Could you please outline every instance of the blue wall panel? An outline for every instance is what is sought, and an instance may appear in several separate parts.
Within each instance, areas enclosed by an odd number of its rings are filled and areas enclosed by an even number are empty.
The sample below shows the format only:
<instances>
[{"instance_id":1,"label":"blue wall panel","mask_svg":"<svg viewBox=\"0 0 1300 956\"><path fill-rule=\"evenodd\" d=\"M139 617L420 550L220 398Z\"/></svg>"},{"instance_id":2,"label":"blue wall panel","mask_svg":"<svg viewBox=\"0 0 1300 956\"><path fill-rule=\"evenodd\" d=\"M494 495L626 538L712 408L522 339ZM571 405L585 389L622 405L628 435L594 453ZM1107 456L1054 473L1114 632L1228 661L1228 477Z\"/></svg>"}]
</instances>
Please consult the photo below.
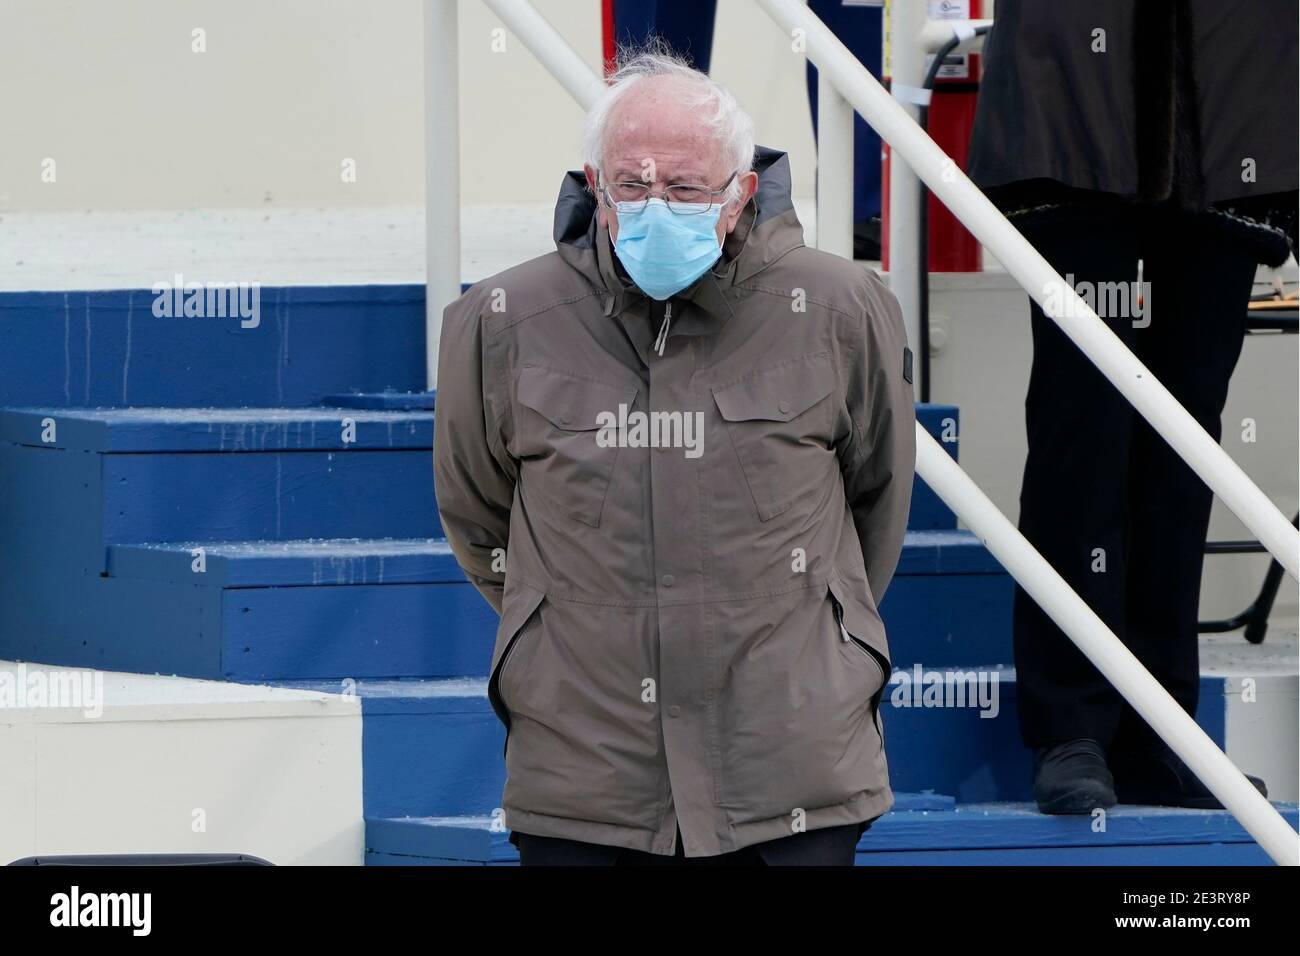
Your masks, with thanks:
<instances>
[{"instance_id":1,"label":"blue wall panel","mask_svg":"<svg viewBox=\"0 0 1300 956\"><path fill-rule=\"evenodd\" d=\"M243 681L331 678L445 677L486 674L496 629L497 615L473 587L467 584L395 584L377 585L228 589L223 591L225 655L223 677Z\"/></svg>"},{"instance_id":2,"label":"blue wall panel","mask_svg":"<svg viewBox=\"0 0 1300 956\"><path fill-rule=\"evenodd\" d=\"M431 453L421 450L395 451L210 453L104 456L105 530L109 542L246 540L347 537L437 537L441 532L434 503Z\"/></svg>"},{"instance_id":3,"label":"blue wall panel","mask_svg":"<svg viewBox=\"0 0 1300 956\"><path fill-rule=\"evenodd\" d=\"M155 317L152 290L0 293L0 406L52 405L57 406L275 406L316 404L328 393L420 390L425 387L424 288L418 285L264 287L260 291L260 320L256 327L243 328L237 318Z\"/></svg>"},{"instance_id":4,"label":"blue wall panel","mask_svg":"<svg viewBox=\"0 0 1300 956\"><path fill-rule=\"evenodd\" d=\"M1012 579L1006 574L934 574L930 575L896 575L880 607L894 668L906 668L918 663L937 666L1010 664L1012 660L1011 635Z\"/></svg>"}]
</instances>

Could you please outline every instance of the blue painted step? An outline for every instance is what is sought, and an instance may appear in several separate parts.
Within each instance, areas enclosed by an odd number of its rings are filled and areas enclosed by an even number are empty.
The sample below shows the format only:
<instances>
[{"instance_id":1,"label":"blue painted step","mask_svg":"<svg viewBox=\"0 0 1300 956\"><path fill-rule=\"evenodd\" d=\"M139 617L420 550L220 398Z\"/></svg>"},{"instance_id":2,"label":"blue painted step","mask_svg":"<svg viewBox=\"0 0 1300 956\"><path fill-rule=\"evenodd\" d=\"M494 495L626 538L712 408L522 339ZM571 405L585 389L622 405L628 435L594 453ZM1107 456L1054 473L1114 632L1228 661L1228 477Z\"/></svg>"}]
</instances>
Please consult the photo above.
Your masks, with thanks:
<instances>
[{"instance_id":1,"label":"blue painted step","mask_svg":"<svg viewBox=\"0 0 1300 956\"><path fill-rule=\"evenodd\" d=\"M21 548L45 564L61 552L74 552L103 571L103 547L114 542L290 539L314 537L434 537L441 532L432 498L432 413L339 409L43 409L0 409L0 467L6 475L4 546ZM7 512L50 501L53 488L59 489L59 510L78 516L63 526L46 523L36 541L10 537Z\"/></svg>"},{"instance_id":2,"label":"blue painted step","mask_svg":"<svg viewBox=\"0 0 1300 956\"><path fill-rule=\"evenodd\" d=\"M456 815L498 807L504 786L505 770L502 758L505 731L488 702L485 677L430 680L269 681L272 685L330 693L354 693L362 704L364 805L366 816L431 815Z\"/></svg>"},{"instance_id":3,"label":"blue painted step","mask_svg":"<svg viewBox=\"0 0 1300 956\"><path fill-rule=\"evenodd\" d=\"M108 574L115 578L134 578L218 588L271 588L308 585L313 586L418 584L468 584L445 539L359 539L355 538L236 542L192 542L117 544L108 547ZM473 591L479 603L486 603Z\"/></svg>"},{"instance_id":4,"label":"blue painted step","mask_svg":"<svg viewBox=\"0 0 1300 956\"><path fill-rule=\"evenodd\" d=\"M149 289L110 291L0 293L0 406L41 405L305 406L318 404L326 394L390 390L407 391L425 388L425 291L423 285L261 287L256 319L154 316L155 294ZM212 276L184 276L185 281L205 281Z\"/></svg>"},{"instance_id":5,"label":"blue painted step","mask_svg":"<svg viewBox=\"0 0 1300 956\"><path fill-rule=\"evenodd\" d=\"M135 602L128 627L106 650L122 670L149 670L236 681L444 677L484 671L496 625L496 615L464 578L446 543L441 540L332 540L114 545L109 548L107 584L153 594L152 599ZM189 599L178 607L164 597L173 592ZM176 641L183 634L194 635L188 642Z\"/></svg>"},{"instance_id":6,"label":"blue painted step","mask_svg":"<svg viewBox=\"0 0 1300 956\"><path fill-rule=\"evenodd\" d=\"M485 678L438 681L358 681L348 687L363 701L365 809L368 818L406 815L447 816L487 812L498 806L505 780L503 757L504 731L486 699ZM996 717L984 718L979 707L925 706L925 699L906 695L902 675L896 672L882 707L885 743L893 790L900 793L927 791L950 795L964 803L1031 799L1031 757L1019 739L1014 672L1000 671ZM1220 748L1224 742L1225 687L1223 678L1204 677L1197 720ZM313 690L339 692L339 682L274 682ZM898 706L904 699L914 706Z\"/></svg>"},{"instance_id":7,"label":"blue painted step","mask_svg":"<svg viewBox=\"0 0 1300 956\"><path fill-rule=\"evenodd\" d=\"M0 440L41 448L115 453L176 452L347 451L405 449L432 449L433 417L418 411L322 407L306 408L176 408L172 407L84 408L29 407L0 409Z\"/></svg>"},{"instance_id":8,"label":"blue painted step","mask_svg":"<svg viewBox=\"0 0 1300 956\"><path fill-rule=\"evenodd\" d=\"M0 605L0 655L55 664L244 681L356 678L439 678L485 676L497 625L496 615L467 581L443 539L303 539L299 540L132 542L110 543L97 563L93 541L83 543L85 565L68 564L75 554L63 554L66 576L40 576L25 582L21 573L0 580L0 588L13 588L13 599ZM910 532L898 570L883 607L897 666L941 660L965 663L1008 659L1009 580L969 532ZM0 557L0 567L20 554L49 549L79 532L39 510L14 516L29 544ZM31 450L49 459L62 453ZM93 466L92 456L81 456L81 464Z\"/></svg>"},{"instance_id":9,"label":"blue painted step","mask_svg":"<svg viewBox=\"0 0 1300 956\"><path fill-rule=\"evenodd\" d=\"M1048 817L1024 803L972 804L923 808L904 794L896 795L896 808L876 822L863 836L856 853L858 866L946 865L1269 865L1271 861L1228 812L1121 806L1107 812L1102 830L1093 817ZM366 814L366 858L368 865L517 865L519 856L499 821L490 816L432 817L376 817ZM1296 805L1276 805L1293 828L1297 823Z\"/></svg>"},{"instance_id":10,"label":"blue painted step","mask_svg":"<svg viewBox=\"0 0 1300 956\"><path fill-rule=\"evenodd\" d=\"M1008 663L1013 659L1011 644L1011 616L1014 587L1012 580L971 531L909 531L896 573L880 605L895 668L905 668L917 663L950 665Z\"/></svg>"},{"instance_id":11,"label":"blue painted step","mask_svg":"<svg viewBox=\"0 0 1300 956\"><path fill-rule=\"evenodd\" d=\"M326 396L321 404L338 407L378 409L395 411L421 409L430 411L434 409L436 391L419 391L407 392L385 391L384 392L364 393L359 392Z\"/></svg>"},{"instance_id":12,"label":"blue painted step","mask_svg":"<svg viewBox=\"0 0 1300 956\"><path fill-rule=\"evenodd\" d=\"M95 518L90 528L102 532L92 546L133 541L251 540L320 537L407 537L440 534L436 508L431 506L433 415L428 409L398 410L337 407L305 408L33 408L0 408L0 464L16 473L14 492L43 496L51 468L76 468L75 456L47 457L50 452L92 453L103 458L63 505ZM951 515L917 478L911 520L917 530L956 527ZM919 406L918 414L938 436L949 434L943 423L956 420L952 406ZM359 404L429 404L426 392L404 398L391 394L353 397ZM956 454L955 441L944 445Z\"/></svg>"}]
</instances>

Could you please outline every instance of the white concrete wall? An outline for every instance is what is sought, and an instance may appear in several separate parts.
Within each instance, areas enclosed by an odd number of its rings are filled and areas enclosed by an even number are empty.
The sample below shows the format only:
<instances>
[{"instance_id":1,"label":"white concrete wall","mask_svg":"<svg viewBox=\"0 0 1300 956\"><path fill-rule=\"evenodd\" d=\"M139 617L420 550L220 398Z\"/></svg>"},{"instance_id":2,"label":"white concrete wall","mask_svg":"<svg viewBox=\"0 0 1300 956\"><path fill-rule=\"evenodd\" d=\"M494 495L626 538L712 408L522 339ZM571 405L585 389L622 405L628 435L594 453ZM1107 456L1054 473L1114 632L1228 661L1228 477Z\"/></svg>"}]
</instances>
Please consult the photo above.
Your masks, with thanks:
<instances>
[{"instance_id":1,"label":"white concrete wall","mask_svg":"<svg viewBox=\"0 0 1300 956\"><path fill-rule=\"evenodd\" d=\"M1236 634L1208 635L1200 639L1201 674L1224 677L1225 752L1242 771L1261 777L1266 782L1270 799L1294 803L1299 795L1300 745L1297 730L1297 636L1272 630L1261 645L1249 645Z\"/></svg>"},{"instance_id":2,"label":"white concrete wall","mask_svg":"<svg viewBox=\"0 0 1300 956\"><path fill-rule=\"evenodd\" d=\"M6 117L0 152L0 210L85 210L398 205L423 203L422 3L418 0L0 0L0 115ZM480 0L459 0L463 198L468 204L551 200L563 171L577 167L581 111L514 36L506 34L504 51L493 52L493 30L501 24ZM732 87L756 118L759 142L781 145L798 156L796 193L812 194L812 141L801 58L751 0L720 0L713 74ZM537 0L537 6L596 70L600 63L599 0ZM357 182L342 182L342 162L356 162ZM205 30L206 52L193 51L195 29ZM42 181L43 162L53 159L55 182Z\"/></svg>"},{"instance_id":3,"label":"white concrete wall","mask_svg":"<svg viewBox=\"0 0 1300 956\"><path fill-rule=\"evenodd\" d=\"M361 865L364 855L362 792L361 714L359 700L313 692L167 677L79 670L74 673L100 676L102 714L75 707L15 706L22 698L0 698L0 866L30 855L133 853L247 853L276 864ZM34 687L32 674L69 673L60 669L0 662L0 682L11 691L21 681Z\"/></svg>"}]
</instances>

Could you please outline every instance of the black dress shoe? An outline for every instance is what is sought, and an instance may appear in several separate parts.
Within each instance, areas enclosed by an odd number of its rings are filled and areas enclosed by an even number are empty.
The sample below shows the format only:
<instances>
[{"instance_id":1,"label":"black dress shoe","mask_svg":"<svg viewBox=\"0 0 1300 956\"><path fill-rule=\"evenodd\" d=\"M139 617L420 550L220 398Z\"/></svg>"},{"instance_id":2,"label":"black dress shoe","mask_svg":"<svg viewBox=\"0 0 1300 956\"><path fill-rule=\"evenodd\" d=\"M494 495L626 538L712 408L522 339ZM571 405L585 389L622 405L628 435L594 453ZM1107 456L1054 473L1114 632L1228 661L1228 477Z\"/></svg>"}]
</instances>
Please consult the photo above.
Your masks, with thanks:
<instances>
[{"instance_id":1,"label":"black dress shoe","mask_svg":"<svg viewBox=\"0 0 1300 956\"><path fill-rule=\"evenodd\" d=\"M1080 738L1034 750L1034 793L1038 808L1043 814L1087 814L1098 808L1109 808L1116 804L1115 785L1102 748L1094 739Z\"/></svg>"},{"instance_id":2,"label":"black dress shoe","mask_svg":"<svg viewBox=\"0 0 1300 956\"><path fill-rule=\"evenodd\" d=\"M1121 803L1212 810L1224 809L1222 804L1173 751L1166 747L1154 753L1116 754L1112 759L1114 764L1117 796ZM1261 778L1245 775L1247 779L1263 796L1267 797L1267 786Z\"/></svg>"}]
</instances>

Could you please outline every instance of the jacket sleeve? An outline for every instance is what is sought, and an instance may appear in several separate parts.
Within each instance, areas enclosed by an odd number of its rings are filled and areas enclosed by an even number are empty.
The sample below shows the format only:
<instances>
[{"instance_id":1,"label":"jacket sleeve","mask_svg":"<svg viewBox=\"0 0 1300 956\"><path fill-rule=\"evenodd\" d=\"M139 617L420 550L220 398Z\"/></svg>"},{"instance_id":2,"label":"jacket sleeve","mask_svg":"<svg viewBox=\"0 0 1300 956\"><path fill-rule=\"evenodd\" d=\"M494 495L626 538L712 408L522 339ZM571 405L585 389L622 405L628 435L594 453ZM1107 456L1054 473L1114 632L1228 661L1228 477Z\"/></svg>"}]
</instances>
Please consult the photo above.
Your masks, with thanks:
<instances>
[{"instance_id":1,"label":"jacket sleeve","mask_svg":"<svg viewBox=\"0 0 1300 956\"><path fill-rule=\"evenodd\" d=\"M496 378L486 366L478 295L470 291L444 310L439 352L437 390L435 398L434 479L437 505L443 529L461 569L493 608L501 613L505 574L502 569L506 552L516 472L495 425L510 403L507 395L491 394Z\"/></svg>"},{"instance_id":2,"label":"jacket sleeve","mask_svg":"<svg viewBox=\"0 0 1300 956\"><path fill-rule=\"evenodd\" d=\"M846 386L848 409L853 422L851 437L840 458L847 502L859 537L872 594L877 604L882 601L900 558L909 515L915 462L915 409L913 388L904 370L906 334L900 309L893 295L878 283L869 295L858 355L853 358Z\"/></svg>"}]
</instances>

